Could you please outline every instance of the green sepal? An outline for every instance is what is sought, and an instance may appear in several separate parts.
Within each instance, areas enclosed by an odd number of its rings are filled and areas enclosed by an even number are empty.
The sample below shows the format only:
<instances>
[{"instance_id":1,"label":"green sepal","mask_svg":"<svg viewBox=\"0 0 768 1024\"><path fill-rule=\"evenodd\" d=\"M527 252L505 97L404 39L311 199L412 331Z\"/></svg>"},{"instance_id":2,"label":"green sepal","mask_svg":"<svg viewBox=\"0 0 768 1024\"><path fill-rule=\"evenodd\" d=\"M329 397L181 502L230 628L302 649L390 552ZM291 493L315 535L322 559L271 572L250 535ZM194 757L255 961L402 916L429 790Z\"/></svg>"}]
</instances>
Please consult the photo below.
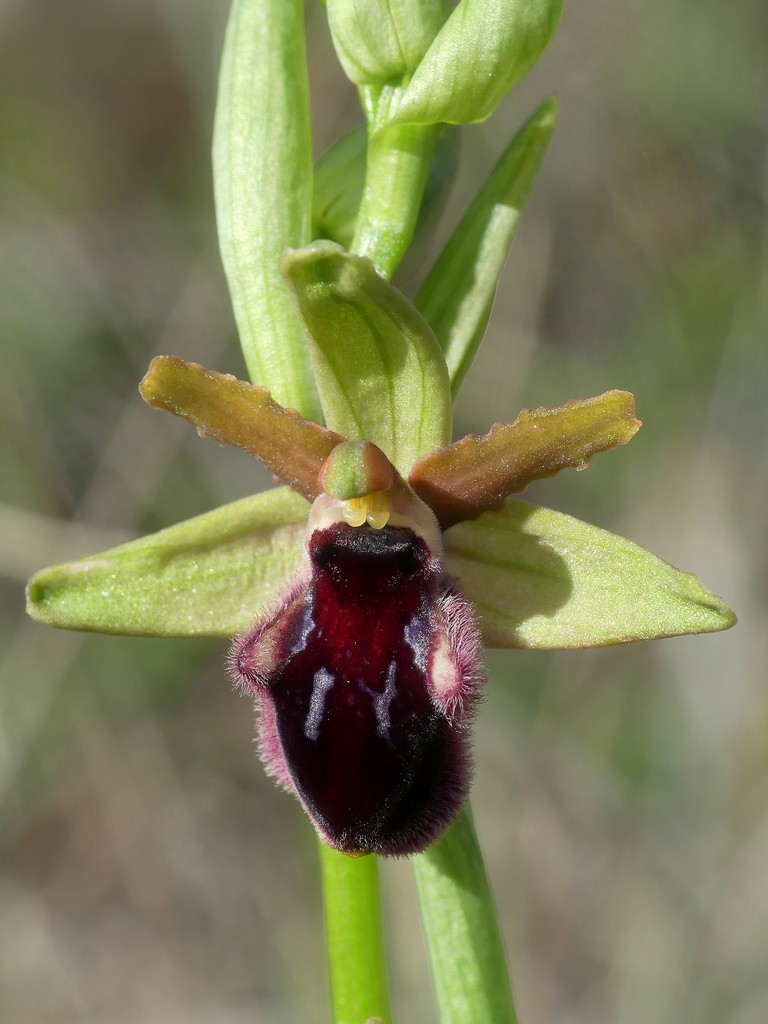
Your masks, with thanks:
<instances>
[{"instance_id":1,"label":"green sepal","mask_svg":"<svg viewBox=\"0 0 768 1024\"><path fill-rule=\"evenodd\" d=\"M737 617L723 601L705 589L694 575L680 571L629 540L564 514L511 498L500 512L488 512L479 519L452 527L445 535L446 569L457 578L464 593L474 603L486 646L504 648L561 649L603 646L632 641L728 629Z\"/></svg>"},{"instance_id":2,"label":"green sepal","mask_svg":"<svg viewBox=\"0 0 768 1024\"><path fill-rule=\"evenodd\" d=\"M445 360L432 330L411 303L393 286L378 275L369 259L349 254L331 242L319 242L303 249L288 251L281 260L281 269L293 292L308 339L323 410L329 427L352 440L368 440L378 445L403 475L420 456L447 443L451 433L451 397Z\"/></svg>"},{"instance_id":3,"label":"green sepal","mask_svg":"<svg viewBox=\"0 0 768 1024\"><path fill-rule=\"evenodd\" d=\"M319 419L319 405L306 347L294 309L278 271L278 257L286 247L306 244L310 239L312 188L312 153L302 0L233 0L222 57L214 135L213 158L217 219L222 258L227 277L244 357L253 382L266 386L281 405L294 408L309 418Z\"/></svg>"},{"instance_id":4,"label":"green sepal","mask_svg":"<svg viewBox=\"0 0 768 1024\"><path fill-rule=\"evenodd\" d=\"M589 399L570 401L557 408L523 409L512 424L497 423L484 435L468 435L447 447L428 453L411 468L409 482L420 498L432 508L443 529L462 521L475 518L487 510L499 507L505 496L522 492L532 481L552 476L566 468L585 469L594 455L628 443L642 425L635 415L634 397L628 392L614 390Z\"/></svg>"},{"instance_id":5,"label":"green sepal","mask_svg":"<svg viewBox=\"0 0 768 1024\"><path fill-rule=\"evenodd\" d=\"M449 8L448 0L327 0L328 19L337 56L349 79L358 85L384 83L397 79L413 71L428 48L447 16Z\"/></svg>"},{"instance_id":6,"label":"green sepal","mask_svg":"<svg viewBox=\"0 0 768 1024\"><path fill-rule=\"evenodd\" d=\"M557 105L554 98L550 98L537 109L512 140L484 185L467 210L427 276L414 302L431 325L444 351L451 379L452 391L455 395L472 361L487 326L499 279L520 220L522 211L554 128Z\"/></svg>"},{"instance_id":7,"label":"green sepal","mask_svg":"<svg viewBox=\"0 0 768 1024\"><path fill-rule=\"evenodd\" d=\"M279 406L266 389L173 356L157 356L152 362L140 385L140 394L151 407L163 409L185 419L195 427L199 435L242 449L257 458L282 482L292 487L308 500L313 500L321 493L318 476L328 455L346 439L314 422L304 419L294 410Z\"/></svg>"},{"instance_id":8,"label":"green sepal","mask_svg":"<svg viewBox=\"0 0 768 1024\"><path fill-rule=\"evenodd\" d=\"M27 611L36 621L62 628L123 635L172 636L232 635L246 628L264 606L273 601L304 562L303 540L309 506L305 500L285 486L249 497L89 558L42 570L32 577L27 588Z\"/></svg>"},{"instance_id":9,"label":"green sepal","mask_svg":"<svg viewBox=\"0 0 768 1024\"><path fill-rule=\"evenodd\" d=\"M502 98L537 60L552 38L561 14L563 0L461 0L436 37L414 73L390 123L405 124L467 123L481 121L488 117Z\"/></svg>"}]
</instances>

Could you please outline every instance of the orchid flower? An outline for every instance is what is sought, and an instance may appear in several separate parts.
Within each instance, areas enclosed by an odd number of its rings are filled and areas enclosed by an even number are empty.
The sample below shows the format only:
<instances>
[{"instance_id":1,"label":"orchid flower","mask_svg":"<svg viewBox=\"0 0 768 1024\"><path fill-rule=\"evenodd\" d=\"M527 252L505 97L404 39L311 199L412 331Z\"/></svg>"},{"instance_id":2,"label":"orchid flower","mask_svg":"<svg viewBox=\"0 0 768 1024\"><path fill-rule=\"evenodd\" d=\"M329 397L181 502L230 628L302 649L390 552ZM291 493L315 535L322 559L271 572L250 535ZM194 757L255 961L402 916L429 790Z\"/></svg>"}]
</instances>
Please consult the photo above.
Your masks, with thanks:
<instances>
[{"instance_id":1,"label":"orchid flower","mask_svg":"<svg viewBox=\"0 0 768 1024\"><path fill-rule=\"evenodd\" d=\"M514 422L449 444L451 403L447 366L436 337L418 311L361 256L351 255L334 243L322 242L283 255L282 268L306 330L327 418L341 429L335 432L277 404L267 390L174 357L156 357L140 387L147 403L187 418L202 435L239 446L262 461L284 486L87 560L44 571L30 582L30 607L36 618L70 628L153 634L239 634L230 659L234 678L260 707L261 753L270 774L299 798L325 842L345 852L415 853L441 834L466 798L470 769L469 728L482 684L482 645L543 648L592 646L724 627L732 620L726 607L695 580L628 542L563 515L511 499L531 482L570 466L583 470L594 454L627 443L639 428L632 396L620 390L553 409L523 410Z\"/></svg>"},{"instance_id":2,"label":"orchid flower","mask_svg":"<svg viewBox=\"0 0 768 1024\"><path fill-rule=\"evenodd\" d=\"M341 65L359 91L367 128L340 139L313 167L301 4L296 0L234 0L222 66L214 145L214 170L219 237L245 361L255 385L172 356L157 356L140 386L145 401L189 420L201 435L244 449L269 468L280 485L96 556L41 571L29 582L27 606L34 619L63 628L152 636L231 636L231 675L258 706L261 755L270 774L302 803L321 838L334 1011L338 1024L389 1016L373 856L426 853L413 859L443 1024L515 1021L500 938L480 854L465 807L471 772L471 725L483 687L483 648L578 648L722 629L736 621L730 609L696 580L621 537L516 497L531 483L568 467L583 470L595 454L627 443L639 428L632 395L621 391L522 412L512 421L452 442L452 402L482 338L503 264L554 125L556 104L547 99L513 138L411 300L389 281L412 241L429 234L455 165L456 126L484 119L544 50L556 28L562 0L326 0L330 27Z\"/></svg>"}]
</instances>

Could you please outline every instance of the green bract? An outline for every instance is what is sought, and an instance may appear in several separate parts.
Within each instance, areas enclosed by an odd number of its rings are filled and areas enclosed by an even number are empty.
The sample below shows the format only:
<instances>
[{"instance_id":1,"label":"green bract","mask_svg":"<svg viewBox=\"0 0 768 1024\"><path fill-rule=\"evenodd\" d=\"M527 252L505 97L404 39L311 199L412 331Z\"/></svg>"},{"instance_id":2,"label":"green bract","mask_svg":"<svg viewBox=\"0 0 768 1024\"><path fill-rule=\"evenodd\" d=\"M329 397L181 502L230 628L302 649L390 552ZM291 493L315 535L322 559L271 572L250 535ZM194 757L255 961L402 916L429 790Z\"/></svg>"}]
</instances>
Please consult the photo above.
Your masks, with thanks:
<instances>
[{"instance_id":1,"label":"green bract","mask_svg":"<svg viewBox=\"0 0 768 1024\"><path fill-rule=\"evenodd\" d=\"M512 140L460 222L429 273L415 300L416 305L433 328L444 351L454 395L470 366L487 326L498 282L520 219L522 210L554 129L557 102L550 98L540 106Z\"/></svg>"},{"instance_id":2,"label":"green bract","mask_svg":"<svg viewBox=\"0 0 768 1024\"><path fill-rule=\"evenodd\" d=\"M251 0L234 0L227 30L220 76L213 154L219 240L244 356L252 380L268 387L278 402L313 417L319 416L317 397L298 320L278 271L278 256L288 246L301 246L310 241L312 189L312 160L302 3L298 0L272 0L256 3ZM254 116L253 111L266 112L267 116Z\"/></svg>"},{"instance_id":3,"label":"green bract","mask_svg":"<svg viewBox=\"0 0 768 1024\"><path fill-rule=\"evenodd\" d=\"M501 934L492 903L488 898L489 886L469 807L463 810L438 843L414 859L414 874L421 905L422 924L428 944L433 985L442 1024L517 1024Z\"/></svg>"}]
</instances>

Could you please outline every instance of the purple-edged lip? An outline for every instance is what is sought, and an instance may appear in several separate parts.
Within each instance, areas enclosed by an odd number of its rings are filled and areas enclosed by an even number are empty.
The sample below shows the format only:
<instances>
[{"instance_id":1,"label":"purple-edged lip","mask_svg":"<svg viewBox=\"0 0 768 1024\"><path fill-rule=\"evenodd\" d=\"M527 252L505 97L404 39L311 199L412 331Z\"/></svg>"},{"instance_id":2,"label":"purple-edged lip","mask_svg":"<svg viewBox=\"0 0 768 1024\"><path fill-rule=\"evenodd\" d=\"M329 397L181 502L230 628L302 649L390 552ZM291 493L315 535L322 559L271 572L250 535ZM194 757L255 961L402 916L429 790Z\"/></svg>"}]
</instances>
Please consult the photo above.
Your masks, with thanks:
<instances>
[{"instance_id":1,"label":"purple-edged lip","mask_svg":"<svg viewBox=\"0 0 768 1024\"><path fill-rule=\"evenodd\" d=\"M425 539L409 526L353 527L338 519L307 534L308 574L277 609L236 642L232 663L239 681L255 693L261 708L261 751L271 773L296 793L325 841L346 852L410 853L420 851L440 833L458 809L466 793L470 773L467 728L481 678L479 641L469 606L445 575ZM338 503L321 505L321 515L338 515Z\"/></svg>"}]
</instances>

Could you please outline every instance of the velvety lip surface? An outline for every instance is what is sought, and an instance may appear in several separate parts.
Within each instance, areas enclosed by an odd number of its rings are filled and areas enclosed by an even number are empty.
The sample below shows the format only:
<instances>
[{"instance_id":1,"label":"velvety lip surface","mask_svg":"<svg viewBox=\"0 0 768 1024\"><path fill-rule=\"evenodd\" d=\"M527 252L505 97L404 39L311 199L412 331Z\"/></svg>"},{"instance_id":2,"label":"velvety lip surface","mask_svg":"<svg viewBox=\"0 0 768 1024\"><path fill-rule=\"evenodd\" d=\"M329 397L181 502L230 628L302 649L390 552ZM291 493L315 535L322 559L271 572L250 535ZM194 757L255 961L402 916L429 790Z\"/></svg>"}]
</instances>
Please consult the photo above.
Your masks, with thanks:
<instances>
[{"instance_id":1,"label":"velvety lip surface","mask_svg":"<svg viewBox=\"0 0 768 1024\"><path fill-rule=\"evenodd\" d=\"M381 849L397 842L404 832L420 831L420 822L450 773L451 727L431 700L427 674L428 656L435 632L431 614L435 585L440 578L425 542L408 529L389 527L380 530L336 524L313 534L309 546L314 578L303 603L294 612L284 648L289 654L270 685L280 740L295 786L319 826L342 848L353 850Z\"/></svg>"}]
</instances>

